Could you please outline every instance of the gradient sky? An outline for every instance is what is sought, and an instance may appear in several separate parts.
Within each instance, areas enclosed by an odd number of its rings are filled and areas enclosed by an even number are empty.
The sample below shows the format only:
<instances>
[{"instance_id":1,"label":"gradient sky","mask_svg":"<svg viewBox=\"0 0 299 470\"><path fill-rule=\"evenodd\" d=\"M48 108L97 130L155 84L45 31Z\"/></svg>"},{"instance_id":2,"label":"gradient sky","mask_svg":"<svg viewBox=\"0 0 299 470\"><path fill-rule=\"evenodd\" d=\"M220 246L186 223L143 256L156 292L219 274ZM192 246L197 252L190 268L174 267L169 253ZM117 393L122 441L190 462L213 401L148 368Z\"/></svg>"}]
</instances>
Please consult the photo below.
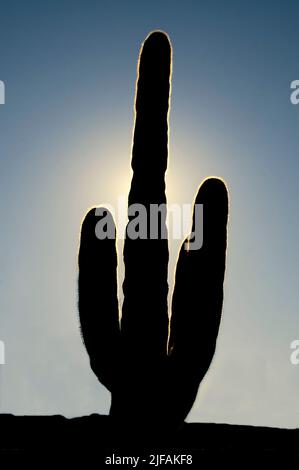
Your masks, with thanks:
<instances>
[{"instance_id":1,"label":"gradient sky","mask_svg":"<svg viewBox=\"0 0 299 470\"><path fill-rule=\"evenodd\" d=\"M110 398L91 371L79 332L77 308L77 254L80 225L87 208L105 202L115 204L118 197L127 194L130 180L130 156L137 57L142 42L151 29L164 29L170 36L173 47L173 72L170 126L170 153L167 177L169 202L191 203L202 179L210 175L222 176L230 188L229 246L223 317L214 361L201 387L189 420L290 427L299 427L299 368L290 364L290 342L299 338L298 283L299 258L298 254L299 224L297 213L299 165L298 150L299 106L290 104L290 82L299 78L299 4L295 1L176 1L154 0L150 2L73 0L29 1L1 1L0 5L0 79L6 83L6 104L0 107L0 207L1 214L0 337L6 344L6 365L0 367L0 411L20 414L45 414L60 413L68 417L108 411ZM179 243L171 243L170 281Z\"/></svg>"}]
</instances>

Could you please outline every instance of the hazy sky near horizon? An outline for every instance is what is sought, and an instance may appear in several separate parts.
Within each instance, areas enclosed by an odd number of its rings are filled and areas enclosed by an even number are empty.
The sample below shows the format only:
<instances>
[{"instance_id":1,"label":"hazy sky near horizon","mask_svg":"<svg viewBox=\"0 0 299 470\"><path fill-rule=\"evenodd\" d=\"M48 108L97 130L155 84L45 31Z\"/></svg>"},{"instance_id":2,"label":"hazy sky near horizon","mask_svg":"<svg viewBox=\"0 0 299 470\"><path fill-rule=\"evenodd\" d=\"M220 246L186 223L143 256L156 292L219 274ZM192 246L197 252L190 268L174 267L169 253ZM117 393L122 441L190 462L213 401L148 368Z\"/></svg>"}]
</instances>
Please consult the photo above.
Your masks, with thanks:
<instances>
[{"instance_id":1,"label":"hazy sky near horizon","mask_svg":"<svg viewBox=\"0 0 299 470\"><path fill-rule=\"evenodd\" d=\"M210 175L220 176L228 183L230 195L229 246L223 317L214 361L201 388L188 420L290 427L299 427L298 391L299 387L299 366L290 365L290 342L299 338L299 257L298 253L299 225L297 210L299 195L298 131L299 107L290 103L290 82L299 78L299 3L295 1L188 1L95 1L89 0L15 1L0 1L0 79L6 84L6 104L0 107L0 209L1 213L0 336L6 347L6 364L0 367L0 412L21 414L61 414L71 417L109 410L109 394L99 383L91 371L79 332L77 306L77 256L80 225L87 208L105 202L117 204L118 198L127 195L130 179L130 157L137 58L142 41L155 28L169 33L173 48L173 67L170 130L169 168L167 174L169 203L191 203L201 180ZM170 281L177 255L178 243L171 243Z\"/></svg>"}]
</instances>

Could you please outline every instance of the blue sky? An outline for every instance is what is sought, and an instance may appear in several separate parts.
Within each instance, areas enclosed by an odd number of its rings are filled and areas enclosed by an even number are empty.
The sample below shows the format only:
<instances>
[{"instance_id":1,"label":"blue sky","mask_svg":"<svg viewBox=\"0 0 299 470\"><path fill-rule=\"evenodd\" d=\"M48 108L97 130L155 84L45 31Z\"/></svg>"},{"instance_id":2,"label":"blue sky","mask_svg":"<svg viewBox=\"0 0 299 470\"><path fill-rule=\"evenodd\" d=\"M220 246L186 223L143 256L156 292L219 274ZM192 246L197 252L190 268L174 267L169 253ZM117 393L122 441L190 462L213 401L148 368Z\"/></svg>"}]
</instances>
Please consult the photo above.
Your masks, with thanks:
<instances>
[{"instance_id":1,"label":"blue sky","mask_svg":"<svg viewBox=\"0 0 299 470\"><path fill-rule=\"evenodd\" d=\"M210 175L222 176L230 188L229 247L223 318L215 358L188 420L294 427L299 426L299 414L296 397L299 386L299 368L290 364L290 342L299 337L298 290L298 250L299 226L297 212L299 185L298 145L299 107L290 104L290 82L299 78L299 22L297 1L150 1L28 1L2 1L0 5L0 78L6 84L6 104L0 107L0 207L1 214L0 337L6 344L6 365L1 366L1 411L19 414L60 414L76 416L93 412L108 413L109 395L92 374L79 333L77 307L77 254L80 225L87 208L103 202L116 203L118 197L127 194L130 178L129 171L137 58L142 41L152 29L163 29L169 34L173 47L173 72L170 126L170 146L167 182L169 202L187 203L192 201L201 180ZM170 269L170 281L179 244L173 242Z\"/></svg>"}]
</instances>

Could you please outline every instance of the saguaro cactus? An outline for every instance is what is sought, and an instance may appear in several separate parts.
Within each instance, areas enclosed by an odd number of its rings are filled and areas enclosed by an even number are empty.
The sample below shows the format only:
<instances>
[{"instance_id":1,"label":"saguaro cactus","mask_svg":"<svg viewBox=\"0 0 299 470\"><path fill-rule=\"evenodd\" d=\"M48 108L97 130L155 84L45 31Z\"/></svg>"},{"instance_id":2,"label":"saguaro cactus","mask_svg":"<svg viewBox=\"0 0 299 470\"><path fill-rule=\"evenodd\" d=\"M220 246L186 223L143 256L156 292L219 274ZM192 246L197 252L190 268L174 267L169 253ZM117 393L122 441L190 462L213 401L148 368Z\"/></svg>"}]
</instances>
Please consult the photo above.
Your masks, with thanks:
<instances>
[{"instance_id":1,"label":"saguaro cactus","mask_svg":"<svg viewBox=\"0 0 299 470\"><path fill-rule=\"evenodd\" d=\"M99 219L95 208L89 211L82 225L79 259L79 312L83 337L93 371L112 394L110 415L120 426L140 429L174 428L182 423L188 414L196 397L198 388L209 367L214 354L222 310L226 244L226 229L228 210L228 198L225 184L220 179L211 178L204 181L197 193L195 204L203 204L203 246L197 250L187 250L183 242L176 269L175 285L172 301L172 315L169 321L167 300L168 290L167 274L168 264L168 241L161 235L165 229L165 212L161 214L159 238L150 239L150 220L148 219L146 239L130 239L127 235L124 248L125 278L123 285L124 299L120 326L117 293L117 254L114 239L97 239L95 227ZM140 53L135 108L136 113L132 157L133 176L128 200L129 206L138 202L149 210L151 204L166 203L164 175L167 167L168 149L168 118L172 52L168 37L165 33L156 31L150 34L145 41ZM194 228L196 214L194 210L193 223ZM106 211L112 223L112 216Z\"/></svg>"}]
</instances>

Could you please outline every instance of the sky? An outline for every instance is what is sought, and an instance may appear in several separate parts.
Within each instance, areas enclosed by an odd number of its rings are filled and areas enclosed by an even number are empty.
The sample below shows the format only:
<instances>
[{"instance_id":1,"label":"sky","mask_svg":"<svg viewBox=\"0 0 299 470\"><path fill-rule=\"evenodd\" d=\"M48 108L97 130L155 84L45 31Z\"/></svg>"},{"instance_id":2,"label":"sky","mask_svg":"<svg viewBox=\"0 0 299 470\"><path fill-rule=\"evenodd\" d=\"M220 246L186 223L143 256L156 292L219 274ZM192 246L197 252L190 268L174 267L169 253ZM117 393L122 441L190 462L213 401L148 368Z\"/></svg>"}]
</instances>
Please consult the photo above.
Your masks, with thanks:
<instances>
[{"instance_id":1,"label":"sky","mask_svg":"<svg viewBox=\"0 0 299 470\"><path fill-rule=\"evenodd\" d=\"M0 255L0 340L5 343L6 365L0 365L0 412L19 414L61 414L68 417L109 412L110 396L93 374L80 336L77 307L77 258L80 226L84 215L91 206L103 203L117 204L118 198L127 195L130 181L130 158L137 59L142 42L151 30L162 29L169 34L173 49L173 66L167 187L169 203L191 203L202 180L211 174L221 177L227 182L230 196L230 210L224 308L215 357L208 373L202 384L188 421L197 421L299 428L298 392L299 388L299 366L290 364L291 342L299 337L298 284L299 272L297 202L299 198L298 128L299 107L290 103L290 83L299 78L298 44L299 40L298 2L290 0L280 1L177 1L153 0L149 2L84 0L0 1L0 78L6 86L5 105L0 105L0 194L1 236ZM172 240L169 277L171 283L179 243Z\"/></svg>"}]
</instances>

